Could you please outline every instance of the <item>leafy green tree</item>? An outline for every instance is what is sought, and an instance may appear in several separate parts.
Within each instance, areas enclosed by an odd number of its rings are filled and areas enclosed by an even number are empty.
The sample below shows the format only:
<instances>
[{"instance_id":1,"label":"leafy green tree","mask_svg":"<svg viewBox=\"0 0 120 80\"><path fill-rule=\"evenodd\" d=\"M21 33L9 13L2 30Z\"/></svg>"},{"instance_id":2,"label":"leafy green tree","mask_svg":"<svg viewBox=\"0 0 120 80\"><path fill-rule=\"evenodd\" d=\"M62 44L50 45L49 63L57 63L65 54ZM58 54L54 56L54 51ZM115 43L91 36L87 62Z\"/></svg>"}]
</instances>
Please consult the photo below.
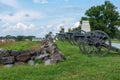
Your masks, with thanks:
<instances>
[{"instance_id":1,"label":"leafy green tree","mask_svg":"<svg viewBox=\"0 0 120 80\"><path fill-rule=\"evenodd\" d=\"M117 33L116 37L119 41L120 39L120 30L119 30L115 33Z\"/></svg>"},{"instance_id":2,"label":"leafy green tree","mask_svg":"<svg viewBox=\"0 0 120 80\"><path fill-rule=\"evenodd\" d=\"M26 36L20 35L16 37L16 41L24 41L26 39L32 40L32 39L36 37L34 36Z\"/></svg>"},{"instance_id":3,"label":"leafy green tree","mask_svg":"<svg viewBox=\"0 0 120 80\"><path fill-rule=\"evenodd\" d=\"M15 36L7 35L3 38L10 39L15 39Z\"/></svg>"},{"instance_id":4,"label":"leafy green tree","mask_svg":"<svg viewBox=\"0 0 120 80\"><path fill-rule=\"evenodd\" d=\"M91 29L94 30L101 30L106 32L109 36L113 38L116 34L116 31L119 29L115 26L120 24L117 24L120 22L119 19L119 14L117 10L116 11L117 7L116 7L109 1L105 1L104 4L96 6L94 6L87 10L85 14L88 16L90 23Z\"/></svg>"},{"instance_id":5,"label":"leafy green tree","mask_svg":"<svg viewBox=\"0 0 120 80\"><path fill-rule=\"evenodd\" d=\"M20 35L16 37L16 41L22 41L26 38L25 37Z\"/></svg>"},{"instance_id":6,"label":"leafy green tree","mask_svg":"<svg viewBox=\"0 0 120 80\"><path fill-rule=\"evenodd\" d=\"M25 36L24 35L25 39L33 40L31 39L36 38L36 36Z\"/></svg>"},{"instance_id":7,"label":"leafy green tree","mask_svg":"<svg viewBox=\"0 0 120 80\"><path fill-rule=\"evenodd\" d=\"M85 20L89 20L88 17L81 17L80 24L82 24L82 21Z\"/></svg>"}]
</instances>

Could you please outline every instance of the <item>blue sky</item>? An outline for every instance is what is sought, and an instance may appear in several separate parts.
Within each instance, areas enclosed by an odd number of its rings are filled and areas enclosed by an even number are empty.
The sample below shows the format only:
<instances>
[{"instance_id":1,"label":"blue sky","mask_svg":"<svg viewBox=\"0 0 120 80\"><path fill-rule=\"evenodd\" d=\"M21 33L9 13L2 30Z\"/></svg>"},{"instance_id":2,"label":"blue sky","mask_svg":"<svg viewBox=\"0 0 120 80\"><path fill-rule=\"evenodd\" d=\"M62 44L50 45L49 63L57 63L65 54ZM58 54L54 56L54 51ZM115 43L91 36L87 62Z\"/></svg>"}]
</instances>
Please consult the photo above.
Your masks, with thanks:
<instances>
[{"instance_id":1,"label":"blue sky","mask_svg":"<svg viewBox=\"0 0 120 80\"><path fill-rule=\"evenodd\" d=\"M82 16L84 16L85 11L89 9L92 6L100 5L100 4L104 3L105 0L0 0L0 36L11 35L17 36L18 35L34 35L38 37L42 37L47 33L51 31L52 32L55 34L56 33L60 30L60 26L63 26L65 29L66 32L68 28L72 28L77 27ZM110 1L119 8L117 9L119 12L120 14L120 0L110 0Z\"/></svg>"}]
</instances>

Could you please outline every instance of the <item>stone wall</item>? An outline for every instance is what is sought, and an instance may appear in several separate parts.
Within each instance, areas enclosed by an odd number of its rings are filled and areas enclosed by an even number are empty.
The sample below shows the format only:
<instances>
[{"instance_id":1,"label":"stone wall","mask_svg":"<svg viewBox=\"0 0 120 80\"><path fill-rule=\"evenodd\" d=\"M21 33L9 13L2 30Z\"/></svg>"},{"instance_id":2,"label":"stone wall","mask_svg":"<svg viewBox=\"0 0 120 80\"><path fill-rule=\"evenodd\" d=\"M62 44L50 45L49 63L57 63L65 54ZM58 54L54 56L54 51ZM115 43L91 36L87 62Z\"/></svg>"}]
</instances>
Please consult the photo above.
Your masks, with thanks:
<instances>
[{"instance_id":1,"label":"stone wall","mask_svg":"<svg viewBox=\"0 0 120 80\"><path fill-rule=\"evenodd\" d=\"M4 65L20 65L26 63L30 64L31 65L35 65L36 63L39 64L36 62L41 62L45 64L46 65L55 64L60 61L64 61L65 59L64 55L59 51L57 45L52 41L54 40L47 39L46 40L42 40L40 43L40 49L38 50L26 50L22 51L10 50L6 50L1 48L0 51L0 63Z\"/></svg>"}]
</instances>

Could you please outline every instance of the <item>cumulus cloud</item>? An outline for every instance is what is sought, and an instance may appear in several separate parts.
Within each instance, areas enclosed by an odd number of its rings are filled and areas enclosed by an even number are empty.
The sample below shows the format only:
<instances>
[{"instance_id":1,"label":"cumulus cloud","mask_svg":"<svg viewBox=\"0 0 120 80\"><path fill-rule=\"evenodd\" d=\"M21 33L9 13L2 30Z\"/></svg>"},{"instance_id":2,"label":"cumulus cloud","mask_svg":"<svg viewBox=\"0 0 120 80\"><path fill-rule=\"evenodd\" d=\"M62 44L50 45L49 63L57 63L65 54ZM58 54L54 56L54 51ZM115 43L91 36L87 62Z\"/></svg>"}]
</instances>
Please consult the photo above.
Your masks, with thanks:
<instances>
[{"instance_id":1,"label":"cumulus cloud","mask_svg":"<svg viewBox=\"0 0 120 80\"><path fill-rule=\"evenodd\" d=\"M51 28L53 25L52 24L48 24L47 27L47 28Z\"/></svg>"},{"instance_id":2,"label":"cumulus cloud","mask_svg":"<svg viewBox=\"0 0 120 80\"><path fill-rule=\"evenodd\" d=\"M58 24L57 27L56 32L59 32L62 26L63 29L64 27L64 31L67 32L69 27L69 26L66 25L62 23L60 24Z\"/></svg>"},{"instance_id":3,"label":"cumulus cloud","mask_svg":"<svg viewBox=\"0 0 120 80\"><path fill-rule=\"evenodd\" d=\"M46 0L33 0L34 3L38 3L45 4L49 2Z\"/></svg>"},{"instance_id":4,"label":"cumulus cloud","mask_svg":"<svg viewBox=\"0 0 120 80\"><path fill-rule=\"evenodd\" d=\"M64 29L64 24L62 23L57 25L57 30L60 30L62 26Z\"/></svg>"},{"instance_id":5,"label":"cumulus cloud","mask_svg":"<svg viewBox=\"0 0 120 80\"><path fill-rule=\"evenodd\" d=\"M53 29L53 27L48 29L47 30L45 26L41 26L39 27L36 25L32 23L31 24L27 24L20 22L13 25L8 23L7 23L1 26L0 29L0 33L2 36L9 35L15 35L13 36L22 35L33 35L37 37L44 37L48 32L52 30L53 31L55 31L51 29Z\"/></svg>"},{"instance_id":6,"label":"cumulus cloud","mask_svg":"<svg viewBox=\"0 0 120 80\"><path fill-rule=\"evenodd\" d=\"M76 22L72 24L71 25L70 27L68 23L68 25L63 24L65 23L58 24L55 30L53 31L55 32L59 32L62 26L64 29L66 33L68 30L68 28L75 28L79 26L80 24L79 20L78 22Z\"/></svg>"},{"instance_id":7,"label":"cumulus cloud","mask_svg":"<svg viewBox=\"0 0 120 80\"><path fill-rule=\"evenodd\" d=\"M35 28L35 25L33 24L27 25L23 23L19 23L21 22L17 23L16 25L11 25L8 23L7 23L3 25L3 30L1 31L5 32L9 31L7 32L12 31L19 31L17 30L22 31L24 31L31 30Z\"/></svg>"},{"instance_id":8,"label":"cumulus cloud","mask_svg":"<svg viewBox=\"0 0 120 80\"><path fill-rule=\"evenodd\" d=\"M20 11L18 12L17 12L13 14L14 13L6 14L0 14L0 19L4 22L17 22L30 20L43 18L42 17L44 16L39 12L31 11Z\"/></svg>"},{"instance_id":9,"label":"cumulus cloud","mask_svg":"<svg viewBox=\"0 0 120 80\"><path fill-rule=\"evenodd\" d=\"M78 23L77 21L74 25L74 28L78 27L80 24L79 20Z\"/></svg>"},{"instance_id":10,"label":"cumulus cloud","mask_svg":"<svg viewBox=\"0 0 120 80\"><path fill-rule=\"evenodd\" d=\"M26 25L22 23L18 23L14 26L13 27L14 29L26 31L24 30L30 30L35 28L35 25L34 24Z\"/></svg>"}]
</instances>

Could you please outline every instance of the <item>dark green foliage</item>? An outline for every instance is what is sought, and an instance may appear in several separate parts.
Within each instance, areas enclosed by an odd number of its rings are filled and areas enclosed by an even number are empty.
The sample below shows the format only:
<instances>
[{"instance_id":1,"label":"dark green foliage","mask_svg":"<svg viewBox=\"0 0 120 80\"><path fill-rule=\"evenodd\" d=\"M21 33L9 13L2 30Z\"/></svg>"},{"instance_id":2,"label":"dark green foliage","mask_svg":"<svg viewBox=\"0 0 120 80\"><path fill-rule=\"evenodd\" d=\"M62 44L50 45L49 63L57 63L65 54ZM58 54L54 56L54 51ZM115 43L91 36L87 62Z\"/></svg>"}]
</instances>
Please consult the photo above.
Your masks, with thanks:
<instances>
[{"instance_id":1,"label":"dark green foliage","mask_svg":"<svg viewBox=\"0 0 120 80\"><path fill-rule=\"evenodd\" d=\"M120 39L120 30L119 30L115 33L117 33L116 37L119 41Z\"/></svg>"},{"instance_id":2,"label":"dark green foliage","mask_svg":"<svg viewBox=\"0 0 120 80\"><path fill-rule=\"evenodd\" d=\"M18 41L24 41L26 39L33 40L31 39L36 37L34 36L25 36L19 35L21 36L17 36L16 39Z\"/></svg>"},{"instance_id":3,"label":"dark green foliage","mask_svg":"<svg viewBox=\"0 0 120 80\"><path fill-rule=\"evenodd\" d=\"M5 36L1 36L0 39L15 39L17 41L24 41L26 39L31 40L36 37L34 36L26 36L22 35L16 36L7 35Z\"/></svg>"},{"instance_id":4,"label":"dark green foliage","mask_svg":"<svg viewBox=\"0 0 120 80\"><path fill-rule=\"evenodd\" d=\"M85 20L89 20L89 18L85 17L81 17L80 25L81 23L82 25L82 21Z\"/></svg>"},{"instance_id":5,"label":"dark green foliage","mask_svg":"<svg viewBox=\"0 0 120 80\"><path fill-rule=\"evenodd\" d=\"M117 10L116 11L117 7L116 7L109 1L105 1L105 3L101 5L97 6L94 6L87 10L85 14L89 17L89 19L92 31L93 30L100 30L104 31L109 34L111 38L112 36L112 38L116 35L116 31L117 29L116 25L120 25L118 23L120 22L119 18L119 14Z\"/></svg>"}]
</instances>

